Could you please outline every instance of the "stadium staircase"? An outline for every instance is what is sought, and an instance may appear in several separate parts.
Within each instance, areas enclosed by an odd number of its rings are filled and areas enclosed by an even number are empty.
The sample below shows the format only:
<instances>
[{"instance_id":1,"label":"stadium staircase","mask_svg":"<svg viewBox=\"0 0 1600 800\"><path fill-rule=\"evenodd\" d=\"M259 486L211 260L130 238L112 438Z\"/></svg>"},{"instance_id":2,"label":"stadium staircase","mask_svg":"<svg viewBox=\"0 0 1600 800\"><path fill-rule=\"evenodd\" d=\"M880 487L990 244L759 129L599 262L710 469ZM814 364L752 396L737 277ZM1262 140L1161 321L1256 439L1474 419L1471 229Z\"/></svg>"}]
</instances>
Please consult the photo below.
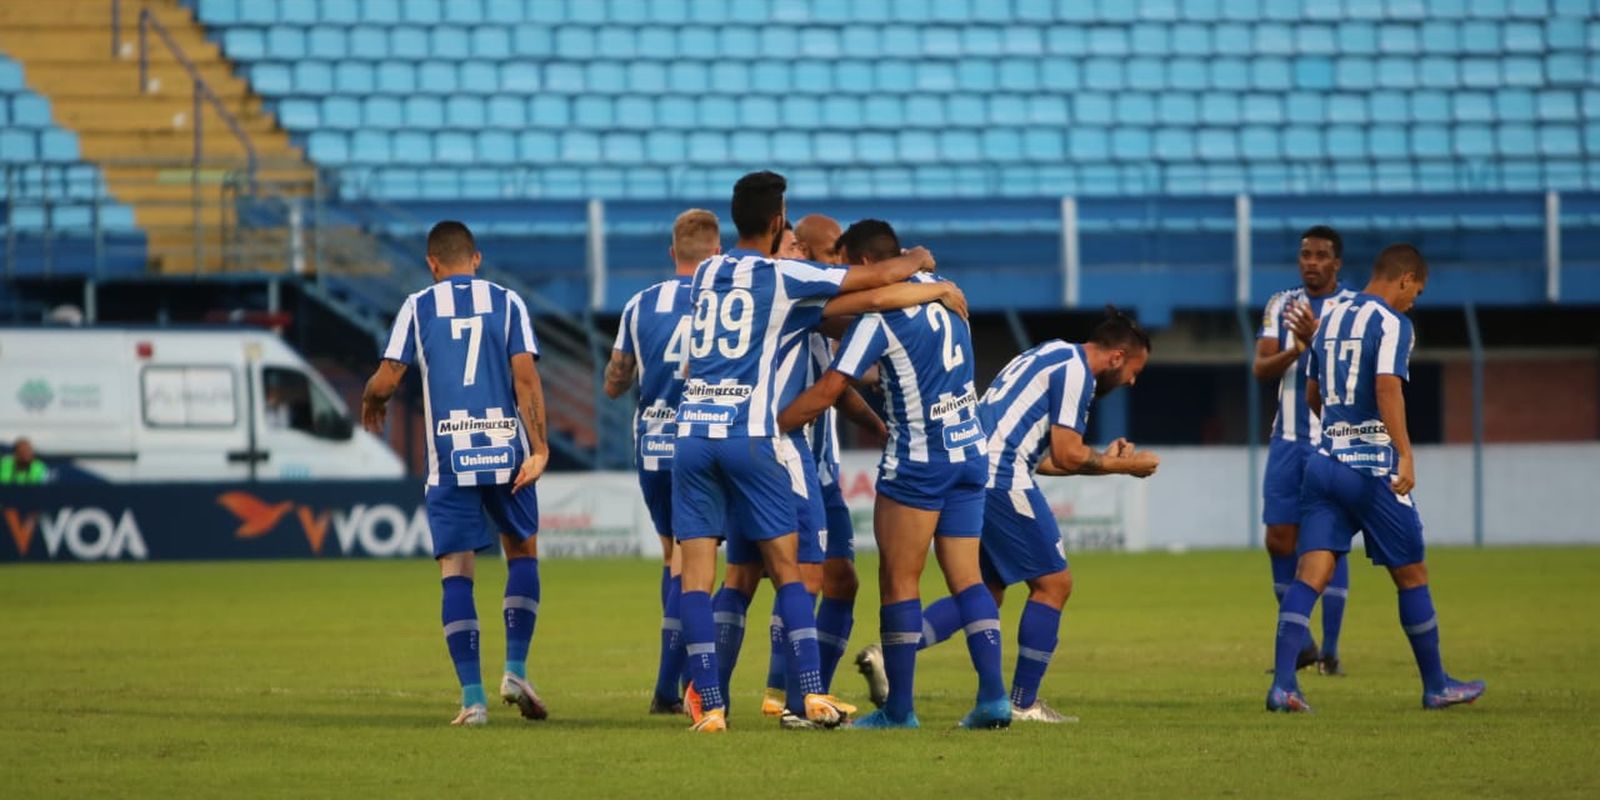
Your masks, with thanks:
<instances>
[{"instance_id":1,"label":"stadium staircase","mask_svg":"<svg viewBox=\"0 0 1600 800\"><path fill-rule=\"evenodd\" d=\"M149 67L144 93L140 89L140 11L147 8L248 138L260 168L254 177L280 194L309 194L316 174L245 81L233 75L232 67L189 12L175 0L124 0L120 5L121 50L113 55L110 0L52 0L0 3L0 49L23 64L29 83L51 101L59 124L76 132L83 156L102 165L109 194L132 207L136 224L147 233L149 260L153 271L168 274L218 271L241 266L240 247L278 254L287 252L286 229L252 231L253 241L241 241L232 221L230 192L247 177L247 146L231 133L227 122L210 105L202 105L202 166L195 170L194 82L171 48L154 29L147 36ZM249 259L250 270L282 270L288 266L283 257Z\"/></svg>"}]
</instances>

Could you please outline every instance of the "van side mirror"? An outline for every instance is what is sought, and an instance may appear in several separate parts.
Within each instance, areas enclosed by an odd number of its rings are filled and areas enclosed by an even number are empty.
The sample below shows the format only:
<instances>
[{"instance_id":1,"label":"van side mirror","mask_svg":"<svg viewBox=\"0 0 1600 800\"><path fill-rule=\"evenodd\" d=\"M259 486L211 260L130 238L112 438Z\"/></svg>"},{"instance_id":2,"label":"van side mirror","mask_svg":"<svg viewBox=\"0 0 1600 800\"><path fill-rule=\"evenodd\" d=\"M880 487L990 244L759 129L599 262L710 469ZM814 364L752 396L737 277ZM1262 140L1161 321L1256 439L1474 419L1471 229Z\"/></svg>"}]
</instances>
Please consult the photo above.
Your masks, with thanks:
<instances>
[{"instance_id":1,"label":"van side mirror","mask_svg":"<svg viewBox=\"0 0 1600 800\"><path fill-rule=\"evenodd\" d=\"M323 413L316 418L313 432L317 437L341 441L349 440L353 437L354 427L352 421L344 416L333 413Z\"/></svg>"}]
</instances>

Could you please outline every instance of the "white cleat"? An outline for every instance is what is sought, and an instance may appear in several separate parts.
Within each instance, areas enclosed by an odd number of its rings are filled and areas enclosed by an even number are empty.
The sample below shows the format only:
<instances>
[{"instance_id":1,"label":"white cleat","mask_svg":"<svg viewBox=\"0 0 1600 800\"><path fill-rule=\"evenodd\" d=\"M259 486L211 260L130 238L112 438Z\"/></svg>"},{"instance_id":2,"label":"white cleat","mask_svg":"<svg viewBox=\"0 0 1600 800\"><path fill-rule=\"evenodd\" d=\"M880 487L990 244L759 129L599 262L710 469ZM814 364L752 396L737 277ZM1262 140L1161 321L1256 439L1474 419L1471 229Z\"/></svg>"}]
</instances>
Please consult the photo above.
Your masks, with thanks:
<instances>
[{"instance_id":1,"label":"white cleat","mask_svg":"<svg viewBox=\"0 0 1600 800\"><path fill-rule=\"evenodd\" d=\"M1037 722L1053 724L1070 723L1077 723L1080 719L1076 716L1064 715L1047 705L1041 700L1036 699L1035 703L1025 708L1012 703L1012 721L1018 721Z\"/></svg>"},{"instance_id":2,"label":"white cleat","mask_svg":"<svg viewBox=\"0 0 1600 800\"><path fill-rule=\"evenodd\" d=\"M487 709L483 704L462 707L455 718L451 722L451 726L476 727L487 725Z\"/></svg>"},{"instance_id":3,"label":"white cleat","mask_svg":"<svg viewBox=\"0 0 1600 800\"><path fill-rule=\"evenodd\" d=\"M516 705L524 718L532 720L545 720L548 716L548 709L527 680L508 672L503 675L500 691L502 700L508 705Z\"/></svg>"},{"instance_id":4,"label":"white cleat","mask_svg":"<svg viewBox=\"0 0 1600 800\"><path fill-rule=\"evenodd\" d=\"M867 681L870 701L877 707L882 707L886 701L889 688L882 649L879 644L874 643L869 645L859 652L855 659L858 670Z\"/></svg>"}]
</instances>

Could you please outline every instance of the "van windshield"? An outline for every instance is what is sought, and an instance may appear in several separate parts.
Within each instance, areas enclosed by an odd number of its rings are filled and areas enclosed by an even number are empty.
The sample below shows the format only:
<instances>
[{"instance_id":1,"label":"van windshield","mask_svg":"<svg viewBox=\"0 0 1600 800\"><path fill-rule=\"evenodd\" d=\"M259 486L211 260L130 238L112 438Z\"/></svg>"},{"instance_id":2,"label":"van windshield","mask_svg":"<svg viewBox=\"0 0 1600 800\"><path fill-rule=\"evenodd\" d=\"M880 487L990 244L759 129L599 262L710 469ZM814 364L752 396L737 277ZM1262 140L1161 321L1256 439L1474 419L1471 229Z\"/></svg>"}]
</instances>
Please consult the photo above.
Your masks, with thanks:
<instances>
[{"instance_id":1,"label":"van windshield","mask_svg":"<svg viewBox=\"0 0 1600 800\"><path fill-rule=\"evenodd\" d=\"M293 429L323 439L346 439L350 437L351 424L337 404L302 371L283 367L263 367L262 372L264 395L264 416L268 427L275 429Z\"/></svg>"}]
</instances>

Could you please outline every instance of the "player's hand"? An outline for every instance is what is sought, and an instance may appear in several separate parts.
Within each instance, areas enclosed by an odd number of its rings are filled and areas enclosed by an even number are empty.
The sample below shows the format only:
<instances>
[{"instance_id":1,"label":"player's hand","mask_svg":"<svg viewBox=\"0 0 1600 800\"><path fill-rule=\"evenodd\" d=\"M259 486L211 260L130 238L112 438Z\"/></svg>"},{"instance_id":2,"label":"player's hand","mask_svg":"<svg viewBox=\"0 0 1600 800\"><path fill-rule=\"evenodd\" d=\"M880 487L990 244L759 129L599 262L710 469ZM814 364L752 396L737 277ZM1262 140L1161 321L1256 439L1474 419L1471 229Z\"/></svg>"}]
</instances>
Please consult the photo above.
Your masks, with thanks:
<instances>
[{"instance_id":1,"label":"player's hand","mask_svg":"<svg viewBox=\"0 0 1600 800\"><path fill-rule=\"evenodd\" d=\"M969 319L968 304L963 292L953 283L945 281L942 285L945 292L944 296L940 299L940 303L964 319Z\"/></svg>"},{"instance_id":2,"label":"player's hand","mask_svg":"<svg viewBox=\"0 0 1600 800\"><path fill-rule=\"evenodd\" d=\"M1308 304L1302 303L1295 303L1285 314L1285 320L1296 338L1299 342L1302 350L1308 348L1319 326L1319 321L1313 314Z\"/></svg>"},{"instance_id":3,"label":"player's hand","mask_svg":"<svg viewBox=\"0 0 1600 800\"><path fill-rule=\"evenodd\" d=\"M1140 478L1146 478L1155 474L1159 467L1160 460L1158 456L1151 452L1145 451L1136 453L1129 457L1130 465L1127 474Z\"/></svg>"},{"instance_id":4,"label":"player's hand","mask_svg":"<svg viewBox=\"0 0 1600 800\"><path fill-rule=\"evenodd\" d=\"M1107 457L1118 458L1124 458L1132 456L1135 452L1135 448L1134 444L1125 438L1120 437L1108 445L1103 455Z\"/></svg>"},{"instance_id":5,"label":"player's hand","mask_svg":"<svg viewBox=\"0 0 1600 800\"><path fill-rule=\"evenodd\" d=\"M549 450L545 449L530 455L523 463L513 482L512 493L515 494L524 488L533 484L543 473L548 465L549 457Z\"/></svg>"},{"instance_id":6,"label":"player's hand","mask_svg":"<svg viewBox=\"0 0 1600 800\"><path fill-rule=\"evenodd\" d=\"M362 408L362 424L366 430L376 435L382 435L384 428L387 412L386 402L364 401Z\"/></svg>"},{"instance_id":7,"label":"player's hand","mask_svg":"<svg viewBox=\"0 0 1600 800\"><path fill-rule=\"evenodd\" d=\"M917 246L906 250L904 255L913 256L919 261L919 271L928 272L934 272L936 263L932 253L922 246Z\"/></svg>"},{"instance_id":8,"label":"player's hand","mask_svg":"<svg viewBox=\"0 0 1600 800\"><path fill-rule=\"evenodd\" d=\"M1399 458L1396 470L1391 475L1390 485L1395 494L1403 497L1410 494L1416 484L1414 461L1410 455Z\"/></svg>"}]
</instances>

